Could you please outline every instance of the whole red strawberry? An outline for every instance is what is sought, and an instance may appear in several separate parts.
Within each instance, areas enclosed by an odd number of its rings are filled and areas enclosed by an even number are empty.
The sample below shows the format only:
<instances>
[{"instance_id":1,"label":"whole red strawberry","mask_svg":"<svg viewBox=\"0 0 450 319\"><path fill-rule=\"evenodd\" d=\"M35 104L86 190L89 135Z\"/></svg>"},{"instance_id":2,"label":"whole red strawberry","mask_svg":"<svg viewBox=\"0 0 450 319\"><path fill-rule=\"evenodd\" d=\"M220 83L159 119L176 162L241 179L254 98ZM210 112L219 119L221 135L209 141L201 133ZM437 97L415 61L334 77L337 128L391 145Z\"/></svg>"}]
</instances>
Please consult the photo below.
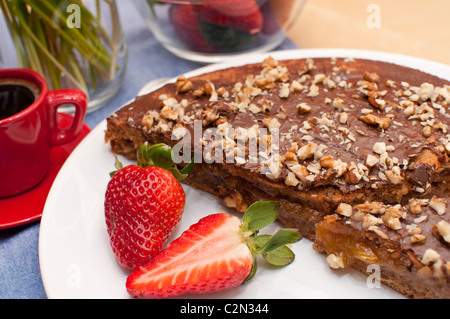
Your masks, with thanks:
<instances>
[{"instance_id":1,"label":"whole red strawberry","mask_svg":"<svg viewBox=\"0 0 450 319\"><path fill-rule=\"evenodd\" d=\"M284 266L294 261L294 253L285 245L297 242L301 237L299 233L294 230L281 230L274 235L257 235L259 229L274 221L279 208L279 202L257 202L248 209L242 221L238 218L224 213L212 214L201 219L187 230L178 238L171 243L147 264L134 270L127 279L126 286L128 293L137 298L164 298L186 294L199 294L227 290L238 286L252 278L256 271L256 255L260 254L264 256L269 263L278 266Z\"/></svg>"},{"instance_id":2,"label":"whole red strawberry","mask_svg":"<svg viewBox=\"0 0 450 319\"><path fill-rule=\"evenodd\" d=\"M106 224L111 246L117 260L122 267L129 269L133 269L146 263L161 251L164 244L181 218L185 204L185 193L179 182L169 170L155 166L143 167L136 165L130 165L122 168L120 163L118 169L108 183L104 203ZM140 149L141 155L149 150L146 145ZM160 154L160 152L154 152L150 155ZM148 160L139 162L144 162L148 164ZM163 152L168 152L166 147ZM159 149L155 147L153 151Z\"/></svg>"}]
</instances>

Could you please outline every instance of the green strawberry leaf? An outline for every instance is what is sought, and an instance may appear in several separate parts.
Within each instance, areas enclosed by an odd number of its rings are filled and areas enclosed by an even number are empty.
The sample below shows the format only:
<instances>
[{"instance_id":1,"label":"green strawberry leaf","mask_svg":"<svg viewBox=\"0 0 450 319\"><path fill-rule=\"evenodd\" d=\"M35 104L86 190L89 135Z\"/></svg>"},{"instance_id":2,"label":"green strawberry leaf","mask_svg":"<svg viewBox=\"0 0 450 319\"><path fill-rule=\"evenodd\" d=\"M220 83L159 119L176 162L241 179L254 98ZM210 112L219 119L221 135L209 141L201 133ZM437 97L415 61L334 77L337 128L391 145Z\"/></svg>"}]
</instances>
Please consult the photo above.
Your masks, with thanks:
<instances>
[{"instance_id":1,"label":"green strawberry leaf","mask_svg":"<svg viewBox=\"0 0 450 319\"><path fill-rule=\"evenodd\" d=\"M116 169L115 171L110 172L110 174L109 174L111 178L120 170L124 167L123 166L122 161L121 163L116 155L115 158L115 163L114 165Z\"/></svg>"},{"instance_id":2,"label":"green strawberry leaf","mask_svg":"<svg viewBox=\"0 0 450 319\"><path fill-rule=\"evenodd\" d=\"M267 253L264 253L263 256L266 260L268 262L273 265L278 267L285 266L293 262L295 255L291 249L285 245L283 245ZM254 242L257 249L263 247L269 240L273 236L269 235L260 235L255 238Z\"/></svg>"},{"instance_id":3,"label":"green strawberry leaf","mask_svg":"<svg viewBox=\"0 0 450 319\"><path fill-rule=\"evenodd\" d=\"M282 246L295 243L302 239L301 235L298 231L290 229L282 229L278 231L278 232L271 236L263 246L255 250L256 254L265 254L270 252Z\"/></svg>"},{"instance_id":4,"label":"green strawberry leaf","mask_svg":"<svg viewBox=\"0 0 450 319\"><path fill-rule=\"evenodd\" d=\"M190 163L182 169L180 171L182 174L187 175L192 172L193 169L195 165L195 161L194 157L193 157Z\"/></svg>"},{"instance_id":5,"label":"green strawberry leaf","mask_svg":"<svg viewBox=\"0 0 450 319\"><path fill-rule=\"evenodd\" d=\"M276 220L280 207L280 203L276 201L262 201L254 203L248 208L243 217L242 222L244 229L250 231L257 231L272 223Z\"/></svg>"},{"instance_id":6,"label":"green strawberry leaf","mask_svg":"<svg viewBox=\"0 0 450 319\"><path fill-rule=\"evenodd\" d=\"M149 147L148 143L144 143L138 150L137 156L138 162L137 161L138 166L144 168L152 166L157 166L166 169L168 169L174 166L174 162L172 160L172 149L168 145L160 143L161 144L155 144Z\"/></svg>"},{"instance_id":7,"label":"green strawberry leaf","mask_svg":"<svg viewBox=\"0 0 450 319\"><path fill-rule=\"evenodd\" d=\"M266 261L275 266L276 266L280 267L285 266L293 262L295 258L295 254L294 253L289 247L285 246L282 246L268 253L263 255L266 260Z\"/></svg>"}]
</instances>

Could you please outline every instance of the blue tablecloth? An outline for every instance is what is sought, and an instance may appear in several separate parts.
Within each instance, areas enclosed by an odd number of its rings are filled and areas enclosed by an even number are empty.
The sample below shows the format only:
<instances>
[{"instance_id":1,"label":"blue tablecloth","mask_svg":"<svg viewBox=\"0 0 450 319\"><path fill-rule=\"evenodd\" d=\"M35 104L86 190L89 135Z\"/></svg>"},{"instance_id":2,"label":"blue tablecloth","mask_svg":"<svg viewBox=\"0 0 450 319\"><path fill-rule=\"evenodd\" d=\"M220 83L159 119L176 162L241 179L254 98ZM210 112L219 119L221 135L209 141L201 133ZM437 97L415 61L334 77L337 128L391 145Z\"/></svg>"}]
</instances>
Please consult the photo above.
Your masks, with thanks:
<instances>
[{"instance_id":1,"label":"blue tablecloth","mask_svg":"<svg viewBox=\"0 0 450 319\"><path fill-rule=\"evenodd\" d=\"M104 107L86 116L86 122L89 127L93 128L115 110L135 96L141 87L151 80L161 78L174 77L203 65L183 60L174 56L161 46L157 42L144 23L131 1L118 1L121 18L129 49L129 59L124 84L116 96ZM0 299L45 299L46 295L40 274L38 250L38 242L40 223L36 222L12 229L0 230ZM287 39L278 49L292 49L297 47Z\"/></svg>"}]
</instances>

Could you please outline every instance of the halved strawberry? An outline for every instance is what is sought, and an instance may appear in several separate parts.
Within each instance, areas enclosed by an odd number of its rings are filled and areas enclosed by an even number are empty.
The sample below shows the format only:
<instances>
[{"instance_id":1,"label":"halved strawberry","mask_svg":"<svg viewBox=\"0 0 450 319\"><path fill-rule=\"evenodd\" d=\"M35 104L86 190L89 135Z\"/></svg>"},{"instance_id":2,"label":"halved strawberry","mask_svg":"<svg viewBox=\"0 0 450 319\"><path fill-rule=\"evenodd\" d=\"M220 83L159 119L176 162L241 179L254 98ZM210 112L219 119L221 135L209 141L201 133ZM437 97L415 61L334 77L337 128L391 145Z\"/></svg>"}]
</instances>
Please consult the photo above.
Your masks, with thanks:
<instances>
[{"instance_id":1,"label":"halved strawberry","mask_svg":"<svg viewBox=\"0 0 450 319\"><path fill-rule=\"evenodd\" d=\"M257 3L253 0L206 0L200 5L194 6L195 13L200 20L224 27L229 27L236 30L247 32L251 34L256 34L260 32L263 26L263 16Z\"/></svg>"},{"instance_id":2,"label":"halved strawberry","mask_svg":"<svg viewBox=\"0 0 450 319\"><path fill-rule=\"evenodd\" d=\"M281 266L291 263L295 257L293 253L285 244L297 242L301 237L299 233L293 230L281 230L272 236L266 235L257 236L259 230L274 221L278 213L279 203L275 202L258 202L249 207L242 221L238 218L224 213L212 214L201 219L170 244L159 254L147 264L134 270L127 279L126 286L128 293L137 298L165 298L185 294L199 294L227 290L238 286L252 278L256 271L256 255L261 254L270 262L276 265Z\"/></svg>"},{"instance_id":3,"label":"halved strawberry","mask_svg":"<svg viewBox=\"0 0 450 319\"><path fill-rule=\"evenodd\" d=\"M104 204L106 224L111 246L117 260L121 266L127 269L133 269L146 263L162 250L163 245L181 218L185 204L185 194L183 188L175 177L184 177L183 173L178 171L168 157L171 150L167 146L160 144L149 147L145 143L138 151L138 165L130 165L123 168L121 163L116 161L117 170L113 175L107 186Z\"/></svg>"}]
</instances>

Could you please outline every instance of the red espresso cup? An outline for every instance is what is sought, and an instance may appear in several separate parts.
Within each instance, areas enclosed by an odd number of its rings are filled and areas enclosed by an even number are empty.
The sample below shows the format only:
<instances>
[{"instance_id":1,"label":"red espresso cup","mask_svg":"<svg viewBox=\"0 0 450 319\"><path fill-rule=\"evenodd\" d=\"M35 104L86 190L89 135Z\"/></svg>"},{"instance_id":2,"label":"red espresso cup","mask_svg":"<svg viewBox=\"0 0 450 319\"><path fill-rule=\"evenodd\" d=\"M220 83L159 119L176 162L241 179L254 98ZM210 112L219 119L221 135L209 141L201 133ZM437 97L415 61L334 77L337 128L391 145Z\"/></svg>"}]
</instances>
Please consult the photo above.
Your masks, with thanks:
<instances>
[{"instance_id":1,"label":"red espresso cup","mask_svg":"<svg viewBox=\"0 0 450 319\"><path fill-rule=\"evenodd\" d=\"M77 89L49 90L45 81L38 73L27 69L1 69L0 74L0 197L7 197L17 195L31 189L42 181L48 172L50 165L50 151L52 147L71 142L80 132L83 125L87 107L87 99L85 93ZM75 114L71 127L63 129L58 127L57 120L58 107L67 104L75 106Z\"/></svg>"}]
</instances>

